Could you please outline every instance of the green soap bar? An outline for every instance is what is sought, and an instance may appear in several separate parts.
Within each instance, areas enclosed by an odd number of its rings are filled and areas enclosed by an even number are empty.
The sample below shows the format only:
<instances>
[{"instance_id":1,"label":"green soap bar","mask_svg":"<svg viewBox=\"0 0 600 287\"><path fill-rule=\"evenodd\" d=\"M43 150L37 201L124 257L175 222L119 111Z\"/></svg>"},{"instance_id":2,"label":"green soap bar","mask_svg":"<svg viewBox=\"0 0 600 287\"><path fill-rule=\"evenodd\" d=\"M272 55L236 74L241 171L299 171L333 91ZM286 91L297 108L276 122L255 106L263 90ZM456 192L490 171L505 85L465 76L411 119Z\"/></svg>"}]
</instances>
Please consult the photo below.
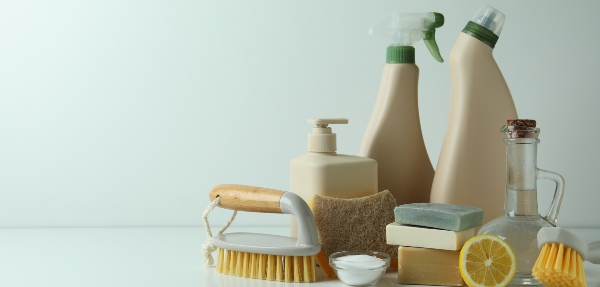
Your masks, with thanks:
<instances>
[{"instance_id":1,"label":"green soap bar","mask_svg":"<svg viewBox=\"0 0 600 287\"><path fill-rule=\"evenodd\" d=\"M475 207L436 203L415 203L397 206L394 211L396 223L404 225L411 225L427 227L455 231L460 231L476 227L482 225L483 214L483 210Z\"/></svg>"}]
</instances>

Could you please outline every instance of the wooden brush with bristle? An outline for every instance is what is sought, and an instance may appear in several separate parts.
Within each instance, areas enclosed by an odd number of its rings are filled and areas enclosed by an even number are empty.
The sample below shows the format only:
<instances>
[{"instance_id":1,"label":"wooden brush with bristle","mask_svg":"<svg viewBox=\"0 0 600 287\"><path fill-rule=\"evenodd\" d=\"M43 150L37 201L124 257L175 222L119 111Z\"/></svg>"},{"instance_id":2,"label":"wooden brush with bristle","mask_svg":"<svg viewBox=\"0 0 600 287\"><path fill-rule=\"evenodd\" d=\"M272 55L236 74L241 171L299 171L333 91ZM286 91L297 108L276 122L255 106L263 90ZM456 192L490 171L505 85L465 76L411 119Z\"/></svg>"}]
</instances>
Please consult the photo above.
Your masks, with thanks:
<instances>
[{"instance_id":1,"label":"wooden brush with bristle","mask_svg":"<svg viewBox=\"0 0 600 287\"><path fill-rule=\"evenodd\" d=\"M558 227L544 227L537 234L538 246L541 250L537 260L532 270L532 274L536 280L548 287L585 287L587 286L583 262L586 260L596 264L600 264L600 242L596 242L592 243L588 246L585 242L572 233L565 229Z\"/></svg>"},{"instance_id":2,"label":"wooden brush with bristle","mask_svg":"<svg viewBox=\"0 0 600 287\"><path fill-rule=\"evenodd\" d=\"M211 190L210 195L211 201L220 196L219 206L223 208L242 211L292 214L298 222L298 239L282 236L253 233L229 233L217 235L212 238L212 243L219 248L216 266L216 271L224 274L253 279L288 282L302 282L307 283L316 281L315 256L321 249L313 216L306 203L300 197L295 194L278 190L241 185L226 184L217 186Z\"/></svg>"}]
</instances>

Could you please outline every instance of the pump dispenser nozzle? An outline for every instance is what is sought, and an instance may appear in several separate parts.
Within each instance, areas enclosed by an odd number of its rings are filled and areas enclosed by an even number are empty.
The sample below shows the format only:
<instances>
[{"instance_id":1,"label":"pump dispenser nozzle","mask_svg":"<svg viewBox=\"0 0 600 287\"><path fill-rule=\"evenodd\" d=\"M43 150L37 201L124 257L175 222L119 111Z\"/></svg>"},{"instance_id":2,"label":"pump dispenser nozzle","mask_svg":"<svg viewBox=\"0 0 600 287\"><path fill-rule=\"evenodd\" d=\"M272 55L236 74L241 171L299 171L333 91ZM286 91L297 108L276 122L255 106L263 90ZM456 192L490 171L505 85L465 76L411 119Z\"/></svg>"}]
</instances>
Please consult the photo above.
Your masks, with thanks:
<instances>
[{"instance_id":1,"label":"pump dispenser nozzle","mask_svg":"<svg viewBox=\"0 0 600 287\"><path fill-rule=\"evenodd\" d=\"M317 125L313 128L313 132L308 134L308 152L327 152L329 153L337 151L336 138L336 134L332 132L332 128L327 126L330 124L347 124L349 119L341 118L336 118L334 119L309 119L307 123Z\"/></svg>"},{"instance_id":2,"label":"pump dispenser nozzle","mask_svg":"<svg viewBox=\"0 0 600 287\"><path fill-rule=\"evenodd\" d=\"M440 62L444 62L440 54L438 46L435 40L435 29L444 25L444 17L441 13L431 12L429 13L396 13L381 19L371 26L368 31L370 35L381 35L392 39L392 44L388 48L387 63L414 63L414 49L412 46L422 39L423 39L433 57Z\"/></svg>"}]
</instances>

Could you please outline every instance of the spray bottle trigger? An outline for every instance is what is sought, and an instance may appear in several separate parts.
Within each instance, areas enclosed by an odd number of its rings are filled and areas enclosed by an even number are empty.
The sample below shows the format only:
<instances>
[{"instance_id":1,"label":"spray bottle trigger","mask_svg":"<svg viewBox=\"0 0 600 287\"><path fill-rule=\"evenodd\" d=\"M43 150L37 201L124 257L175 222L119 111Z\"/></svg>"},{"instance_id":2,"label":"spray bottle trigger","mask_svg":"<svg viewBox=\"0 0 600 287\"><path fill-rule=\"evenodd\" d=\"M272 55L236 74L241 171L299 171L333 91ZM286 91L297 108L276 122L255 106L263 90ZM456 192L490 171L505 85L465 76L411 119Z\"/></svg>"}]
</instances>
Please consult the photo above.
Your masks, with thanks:
<instances>
[{"instance_id":1,"label":"spray bottle trigger","mask_svg":"<svg viewBox=\"0 0 600 287\"><path fill-rule=\"evenodd\" d=\"M428 30L424 31L425 36L424 41L427 47L434 58L439 62L444 62L439 51L439 48L435 39L435 28L439 28L443 25L445 21L444 16L440 13L433 12L435 20L434 21Z\"/></svg>"},{"instance_id":2,"label":"spray bottle trigger","mask_svg":"<svg viewBox=\"0 0 600 287\"><path fill-rule=\"evenodd\" d=\"M425 36L424 41L427 47L434 58L439 62L444 62L444 61L439 51L439 48L436 41L435 40L435 29L431 29L425 32L426 38Z\"/></svg>"}]
</instances>

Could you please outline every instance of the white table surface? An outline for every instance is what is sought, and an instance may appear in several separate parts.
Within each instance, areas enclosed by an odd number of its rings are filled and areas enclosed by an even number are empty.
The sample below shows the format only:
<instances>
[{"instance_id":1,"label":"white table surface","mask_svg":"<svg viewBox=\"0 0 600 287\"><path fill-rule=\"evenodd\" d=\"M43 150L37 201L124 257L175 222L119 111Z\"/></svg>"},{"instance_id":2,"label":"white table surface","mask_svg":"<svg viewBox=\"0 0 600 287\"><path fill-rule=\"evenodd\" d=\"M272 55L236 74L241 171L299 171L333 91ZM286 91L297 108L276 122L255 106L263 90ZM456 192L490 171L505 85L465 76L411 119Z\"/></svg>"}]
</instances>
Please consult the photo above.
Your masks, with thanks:
<instances>
[{"instance_id":1,"label":"white table surface","mask_svg":"<svg viewBox=\"0 0 600 287\"><path fill-rule=\"evenodd\" d=\"M306 286L320 287L325 286L346 286L338 280L327 279L319 272L319 282L311 284L285 283L240 278L216 273L213 267L204 267L201 246L206 238L206 233L203 227L173 227L169 228L56 228L34 229L0 229L0 287L28 286L61 287L75 286L79 287L108 286L148 287L159 286L216 286L220 287L237 286L243 287ZM253 227L239 228L231 227L230 231L258 232L285 235L289 229L282 227ZM585 268L589 287L600 287L600 267L586 262ZM580 236L587 242L600 240L600 229L570 229ZM376 286L398 286L396 273L388 272Z\"/></svg>"}]
</instances>

